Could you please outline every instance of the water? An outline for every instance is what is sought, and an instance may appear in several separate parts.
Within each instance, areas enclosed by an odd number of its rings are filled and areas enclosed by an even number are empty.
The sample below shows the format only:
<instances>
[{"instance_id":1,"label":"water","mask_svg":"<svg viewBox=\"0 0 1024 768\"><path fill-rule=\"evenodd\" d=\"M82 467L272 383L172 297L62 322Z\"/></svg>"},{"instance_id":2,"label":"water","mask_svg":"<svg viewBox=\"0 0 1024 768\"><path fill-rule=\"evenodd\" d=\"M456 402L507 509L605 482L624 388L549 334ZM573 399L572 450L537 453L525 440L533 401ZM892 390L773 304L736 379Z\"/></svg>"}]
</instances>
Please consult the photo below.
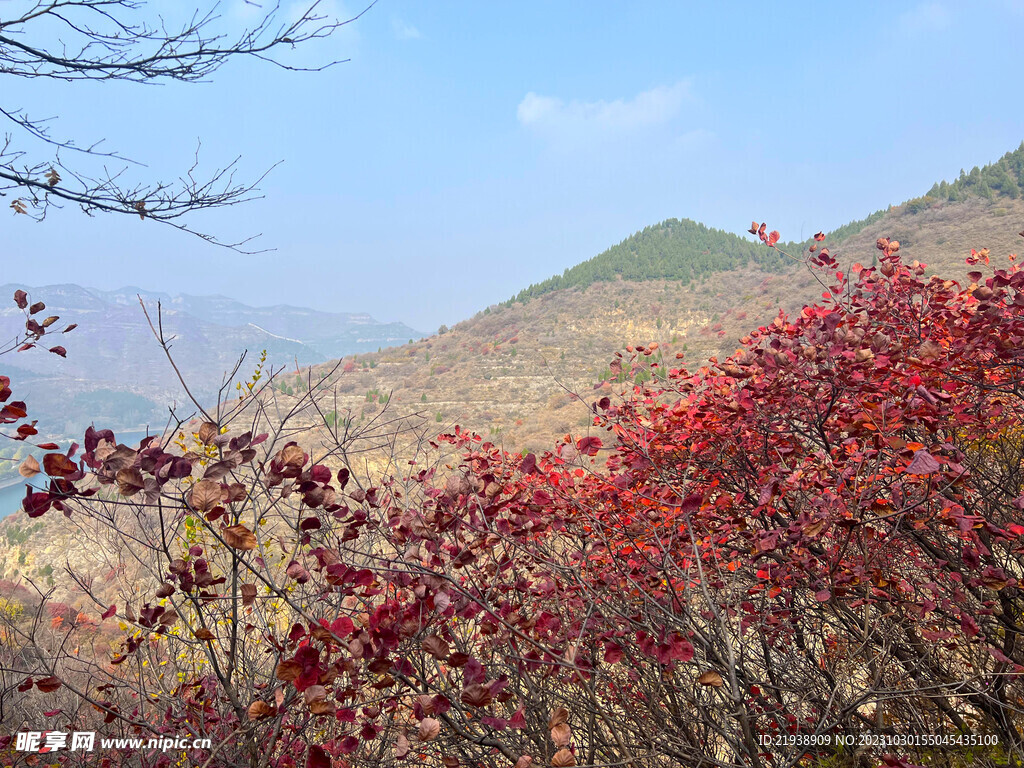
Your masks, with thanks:
<instances>
[{"instance_id":1,"label":"water","mask_svg":"<svg viewBox=\"0 0 1024 768\"><path fill-rule=\"evenodd\" d=\"M24 497L25 492L23 483L18 483L14 485L0 489L0 519L20 509L21 501Z\"/></svg>"},{"instance_id":2,"label":"water","mask_svg":"<svg viewBox=\"0 0 1024 768\"><path fill-rule=\"evenodd\" d=\"M0 489L0 520L19 511L25 495L25 485L43 485L38 476L30 480L21 479L15 484ZM118 442L134 447L147 435L143 430L133 432L114 432Z\"/></svg>"}]
</instances>

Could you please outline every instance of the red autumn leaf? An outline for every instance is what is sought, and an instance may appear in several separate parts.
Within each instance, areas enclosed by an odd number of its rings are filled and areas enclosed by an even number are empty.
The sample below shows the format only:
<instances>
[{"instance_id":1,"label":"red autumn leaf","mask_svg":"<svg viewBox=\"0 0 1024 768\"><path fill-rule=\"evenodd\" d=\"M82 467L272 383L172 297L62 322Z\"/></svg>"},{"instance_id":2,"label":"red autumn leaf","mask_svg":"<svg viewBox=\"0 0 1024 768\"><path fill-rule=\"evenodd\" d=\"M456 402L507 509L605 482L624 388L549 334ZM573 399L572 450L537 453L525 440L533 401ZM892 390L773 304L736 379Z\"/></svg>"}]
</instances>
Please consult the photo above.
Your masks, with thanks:
<instances>
[{"instance_id":1,"label":"red autumn leaf","mask_svg":"<svg viewBox=\"0 0 1024 768\"><path fill-rule=\"evenodd\" d=\"M925 449L920 449L915 452L912 460L906 468L906 472L910 474L924 475L933 473L939 471L940 467L940 463Z\"/></svg>"},{"instance_id":2,"label":"red autumn leaf","mask_svg":"<svg viewBox=\"0 0 1024 768\"><path fill-rule=\"evenodd\" d=\"M47 677L36 680L36 686L38 690L44 693L48 693L59 689L63 683L57 676L49 676Z\"/></svg>"},{"instance_id":3,"label":"red autumn leaf","mask_svg":"<svg viewBox=\"0 0 1024 768\"><path fill-rule=\"evenodd\" d=\"M155 592L155 596L158 598L165 598L171 596L175 591L175 587L171 584L166 582L162 582Z\"/></svg>"},{"instance_id":4,"label":"red autumn leaf","mask_svg":"<svg viewBox=\"0 0 1024 768\"><path fill-rule=\"evenodd\" d=\"M317 745L309 746L307 757L306 768L331 768L331 758L323 748Z\"/></svg>"}]
</instances>

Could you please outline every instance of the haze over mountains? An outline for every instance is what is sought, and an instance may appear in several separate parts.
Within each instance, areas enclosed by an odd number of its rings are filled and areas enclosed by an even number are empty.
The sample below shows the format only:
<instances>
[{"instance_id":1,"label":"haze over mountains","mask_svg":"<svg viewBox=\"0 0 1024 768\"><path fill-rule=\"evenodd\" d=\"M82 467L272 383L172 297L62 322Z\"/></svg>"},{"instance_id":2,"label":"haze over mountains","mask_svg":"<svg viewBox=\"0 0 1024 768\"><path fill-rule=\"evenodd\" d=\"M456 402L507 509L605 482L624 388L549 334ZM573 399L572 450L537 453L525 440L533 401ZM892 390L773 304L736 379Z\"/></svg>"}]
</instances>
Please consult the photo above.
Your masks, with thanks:
<instances>
[{"instance_id":1,"label":"haze over mountains","mask_svg":"<svg viewBox=\"0 0 1024 768\"><path fill-rule=\"evenodd\" d=\"M19 287L47 305L46 313L59 315L64 323L77 323L77 329L59 339L68 350L67 360L44 354L25 353L9 358L5 365L21 395L32 400L41 427L56 435L79 433L92 420L107 420L116 428L130 428L166 420L168 402L183 399L166 359L154 338L138 301L141 296L155 322L158 301L162 307L165 334L173 337L175 359L192 388L210 398L245 349L250 353L243 370L248 376L262 349L274 365L308 365L363 351L374 350L419 338L424 334L400 322L383 323L364 313L323 312L295 306L252 307L224 296L175 296L132 287L106 291L70 284L35 287L11 284L0 287L0 295L11 296ZM11 339L24 329L24 315L11 303L0 306L0 337Z\"/></svg>"}]
</instances>

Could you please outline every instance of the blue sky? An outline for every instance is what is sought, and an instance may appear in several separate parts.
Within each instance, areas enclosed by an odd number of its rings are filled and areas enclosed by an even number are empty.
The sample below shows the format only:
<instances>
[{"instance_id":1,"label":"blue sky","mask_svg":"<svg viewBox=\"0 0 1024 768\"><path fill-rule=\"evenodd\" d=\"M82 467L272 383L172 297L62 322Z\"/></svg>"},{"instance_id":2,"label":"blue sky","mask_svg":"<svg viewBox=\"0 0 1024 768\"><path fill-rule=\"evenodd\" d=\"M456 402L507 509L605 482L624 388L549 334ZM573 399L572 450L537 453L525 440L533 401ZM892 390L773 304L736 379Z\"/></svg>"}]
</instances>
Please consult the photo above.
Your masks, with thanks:
<instances>
[{"instance_id":1,"label":"blue sky","mask_svg":"<svg viewBox=\"0 0 1024 768\"><path fill-rule=\"evenodd\" d=\"M221 293L254 304L290 303L337 311L368 311L380 320L402 320L426 332L463 319L665 217L687 217L739 233L756 217L795 239L923 193L936 181L995 159L1024 140L1024 103L1019 96L1019 31L1024 23L1024 1L898 3L464 2L381 0L334 38L294 53L302 63L349 57L352 61L317 74L287 74L255 61L230 62L209 84L142 87L112 84L5 83L5 103L60 117L51 130L87 142L95 139L149 165L149 175L172 177L188 167L201 137L201 160L207 169L241 154L241 174L250 178L282 160L260 188L266 198L237 208L196 215L193 225L227 239L262 233L260 244L276 251L250 256L236 254L147 221L62 211L39 225L9 214L4 220L5 279L33 285L69 281L108 289L128 285L196 294ZM354 0L330 0L327 10L345 18L363 8ZM224 0L225 23L244 20L244 0Z\"/></svg>"}]
</instances>

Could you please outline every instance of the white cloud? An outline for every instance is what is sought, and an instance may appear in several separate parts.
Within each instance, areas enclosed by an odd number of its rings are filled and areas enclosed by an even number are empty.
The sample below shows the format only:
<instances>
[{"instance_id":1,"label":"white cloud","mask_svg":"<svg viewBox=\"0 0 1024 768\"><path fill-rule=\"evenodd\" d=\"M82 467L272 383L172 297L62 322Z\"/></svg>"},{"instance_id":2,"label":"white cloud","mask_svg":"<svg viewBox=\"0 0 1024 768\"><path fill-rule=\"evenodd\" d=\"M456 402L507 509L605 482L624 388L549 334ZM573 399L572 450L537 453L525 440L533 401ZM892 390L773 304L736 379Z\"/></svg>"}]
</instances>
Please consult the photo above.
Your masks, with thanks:
<instances>
[{"instance_id":1,"label":"white cloud","mask_svg":"<svg viewBox=\"0 0 1024 768\"><path fill-rule=\"evenodd\" d=\"M588 102L576 100L567 102L560 98L529 92L518 105L517 118L520 124L528 128L542 132L573 137L615 134L633 131L642 128L665 125L680 116L686 103L692 100L690 81L682 81L670 86L659 86L640 93L631 99L609 101L601 100Z\"/></svg>"},{"instance_id":2,"label":"white cloud","mask_svg":"<svg viewBox=\"0 0 1024 768\"><path fill-rule=\"evenodd\" d=\"M910 32L934 32L948 28L952 20L949 10L940 3L932 2L924 2L906 11L899 16L898 23L903 30Z\"/></svg>"},{"instance_id":3,"label":"white cloud","mask_svg":"<svg viewBox=\"0 0 1024 768\"><path fill-rule=\"evenodd\" d=\"M420 39L422 36L420 31L414 26L408 23L396 16L392 16L391 20L392 28L396 37L400 40Z\"/></svg>"}]
</instances>

